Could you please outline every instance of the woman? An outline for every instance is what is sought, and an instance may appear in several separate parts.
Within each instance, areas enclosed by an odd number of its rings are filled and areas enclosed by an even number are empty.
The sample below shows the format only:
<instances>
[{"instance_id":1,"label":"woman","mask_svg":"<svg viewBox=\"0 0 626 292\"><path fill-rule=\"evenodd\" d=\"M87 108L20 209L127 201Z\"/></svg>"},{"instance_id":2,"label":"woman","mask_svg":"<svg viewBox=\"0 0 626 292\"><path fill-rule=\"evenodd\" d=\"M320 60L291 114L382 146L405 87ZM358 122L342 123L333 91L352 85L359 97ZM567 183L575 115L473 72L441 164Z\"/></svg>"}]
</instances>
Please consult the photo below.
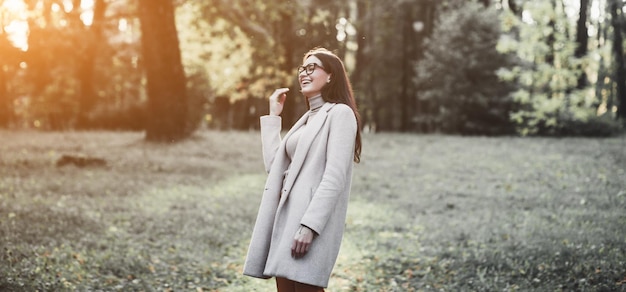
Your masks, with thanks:
<instances>
[{"instance_id":1,"label":"woman","mask_svg":"<svg viewBox=\"0 0 626 292\"><path fill-rule=\"evenodd\" d=\"M281 138L281 114L286 97L287 88L276 89L269 99L270 107L269 114L260 118L263 155L266 170L268 175L244 268L244 274L264 279L275 277L278 291L324 291L337 257L343 235L352 175L353 161L359 163L361 150L360 121L352 91L343 63L337 56L325 49L319 48L307 52L297 73L302 94L306 97L310 109L294 125L285 136Z\"/></svg>"}]
</instances>

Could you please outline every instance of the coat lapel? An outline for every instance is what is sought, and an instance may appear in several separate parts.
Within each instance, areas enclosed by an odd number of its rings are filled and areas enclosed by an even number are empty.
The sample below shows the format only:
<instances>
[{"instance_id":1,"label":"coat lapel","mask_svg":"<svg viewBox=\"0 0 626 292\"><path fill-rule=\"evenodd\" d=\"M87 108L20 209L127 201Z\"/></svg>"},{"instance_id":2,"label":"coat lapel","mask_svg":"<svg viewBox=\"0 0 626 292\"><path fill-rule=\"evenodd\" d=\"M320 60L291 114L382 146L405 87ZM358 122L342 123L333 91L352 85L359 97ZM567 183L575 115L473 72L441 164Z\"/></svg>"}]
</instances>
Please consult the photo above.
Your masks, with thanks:
<instances>
[{"instance_id":1,"label":"coat lapel","mask_svg":"<svg viewBox=\"0 0 626 292\"><path fill-rule=\"evenodd\" d=\"M336 104L333 103L325 103L310 121L306 125L302 134L299 139L293 159L289 168L288 178L284 184L284 189L287 190L287 195L288 195L293 184L299 173L308 152L312 144L318 133L324 124L328 115L328 111ZM294 126L290 132L294 131L304 124L308 116L308 111ZM285 199L281 197L281 201Z\"/></svg>"},{"instance_id":2,"label":"coat lapel","mask_svg":"<svg viewBox=\"0 0 626 292\"><path fill-rule=\"evenodd\" d=\"M286 141L286 139L290 137L295 131L305 124L307 119L307 115L305 114L297 121L296 122L282 139L282 140ZM281 148L284 148L285 143L282 143Z\"/></svg>"}]
</instances>

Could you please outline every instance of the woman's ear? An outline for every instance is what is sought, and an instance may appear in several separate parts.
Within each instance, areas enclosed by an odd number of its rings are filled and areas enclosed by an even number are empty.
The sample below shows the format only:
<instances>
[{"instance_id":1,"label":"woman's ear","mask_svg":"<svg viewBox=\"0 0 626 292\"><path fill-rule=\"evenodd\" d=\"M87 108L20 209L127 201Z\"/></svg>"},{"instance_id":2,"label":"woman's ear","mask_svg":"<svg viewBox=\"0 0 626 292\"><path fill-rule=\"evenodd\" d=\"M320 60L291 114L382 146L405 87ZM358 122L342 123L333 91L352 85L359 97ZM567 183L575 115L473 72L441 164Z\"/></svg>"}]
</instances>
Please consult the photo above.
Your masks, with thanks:
<instances>
[{"instance_id":1,"label":"woman's ear","mask_svg":"<svg viewBox=\"0 0 626 292\"><path fill-rule=\"evenodd\" d=\"M331 79L331 75L329 74L328 78L326 83L330 83Z\"/></svg>"}]
</instances>

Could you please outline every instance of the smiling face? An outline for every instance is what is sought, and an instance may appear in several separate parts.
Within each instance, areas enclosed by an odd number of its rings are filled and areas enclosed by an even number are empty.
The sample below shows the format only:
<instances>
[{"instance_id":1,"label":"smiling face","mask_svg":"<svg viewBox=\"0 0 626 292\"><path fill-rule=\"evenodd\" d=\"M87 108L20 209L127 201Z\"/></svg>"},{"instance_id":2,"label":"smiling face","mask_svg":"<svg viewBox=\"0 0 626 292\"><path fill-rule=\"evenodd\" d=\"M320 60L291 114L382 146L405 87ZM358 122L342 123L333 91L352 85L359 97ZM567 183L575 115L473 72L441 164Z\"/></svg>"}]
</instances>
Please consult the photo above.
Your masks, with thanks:
<instances>
[{"instance_id":1,"label":"smiling face","mask_svg":"<svg viewBox=\"0 0 626 292\"><path fill-rule=\"evenodd\" d=\"M324 70L322 63L318 58L314 56L309 56L305 61L302 66L307 69L299 73L298 77L301 89L302 94L308 98L321 94L321 90L326 83L330 80L331 75ZM314 68L312 71L310 70L313 66Z\"/></svg>"}]
</instances>

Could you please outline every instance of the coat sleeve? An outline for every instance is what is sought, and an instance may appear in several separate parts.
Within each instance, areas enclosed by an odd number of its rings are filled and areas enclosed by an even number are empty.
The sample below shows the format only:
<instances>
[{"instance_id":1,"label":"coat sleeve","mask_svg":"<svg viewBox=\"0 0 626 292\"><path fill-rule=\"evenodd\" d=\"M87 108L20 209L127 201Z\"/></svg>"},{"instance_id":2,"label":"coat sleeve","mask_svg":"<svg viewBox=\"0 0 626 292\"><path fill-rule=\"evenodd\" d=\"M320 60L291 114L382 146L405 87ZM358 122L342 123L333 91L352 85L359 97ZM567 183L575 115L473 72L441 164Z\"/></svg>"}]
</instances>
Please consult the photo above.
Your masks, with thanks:
<instances>
[{"instance_id":1,"label":"coat sleeve","mask_svg":"<svg viewBox=\"0 0 626 292\"><path fill-rule=\"evenodd\" d=\"M330 126L326 154L326 163L321 182L313 195L312 199L300 223L314 230L317 234L321 234L327 222L334 210L340 196L344 195L348 195L347 189L349 188L350 178L354 155L354 149L357 130L357 122L354 113L348 106L342 105L338 105L333 108L329 114L330 121Z\"/></svg>"},{"instance_id":2,"label":"coat sleeve","mask_svg":"<svg viewBox=\"0 0 626 292\"><path fill-rule=\"evenodd\" d=\"M264 160L264 164L266 172L269 173L270 169L279 147L281 142L281 136L280 136L282 120L280 116L273 116L268 115L260 117L260 124L262 143L262 151Z\"/></svg>"}]
</instances>

